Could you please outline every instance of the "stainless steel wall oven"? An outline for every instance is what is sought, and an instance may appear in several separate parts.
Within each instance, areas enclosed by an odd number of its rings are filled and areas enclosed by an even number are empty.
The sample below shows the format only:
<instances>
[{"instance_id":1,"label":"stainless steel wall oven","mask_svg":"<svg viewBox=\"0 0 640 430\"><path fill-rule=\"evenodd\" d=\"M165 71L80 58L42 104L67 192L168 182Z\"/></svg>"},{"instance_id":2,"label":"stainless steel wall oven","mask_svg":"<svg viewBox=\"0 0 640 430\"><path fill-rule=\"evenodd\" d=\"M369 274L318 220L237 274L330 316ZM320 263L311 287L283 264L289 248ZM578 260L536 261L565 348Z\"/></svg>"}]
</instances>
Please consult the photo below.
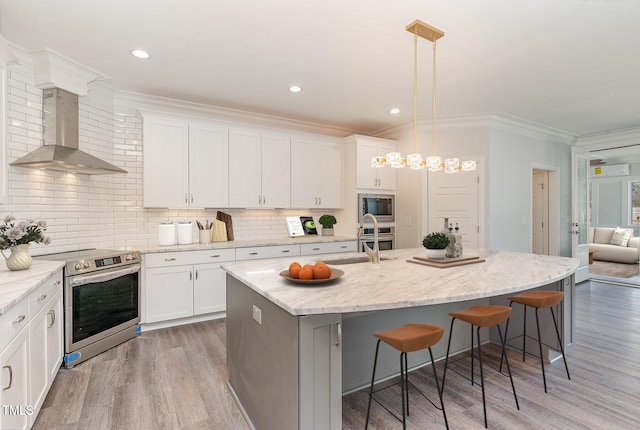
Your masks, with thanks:
<instances>
[{"instance_id":1,"label":"stainless steel wall oven","mask_svg":"<svg viewBox=\"0 0 640 430\"><path fill-rule=\"evenodd\" d=\"M378 227L378 243L380 251L395 249L395 229L392 225L387 227ZM370 227L364 227L362 236L358 242L358 248L359 252L364 252L364 242L372 249L374 245L374 229L371 225Z\"/></svg>"}]
</instances>

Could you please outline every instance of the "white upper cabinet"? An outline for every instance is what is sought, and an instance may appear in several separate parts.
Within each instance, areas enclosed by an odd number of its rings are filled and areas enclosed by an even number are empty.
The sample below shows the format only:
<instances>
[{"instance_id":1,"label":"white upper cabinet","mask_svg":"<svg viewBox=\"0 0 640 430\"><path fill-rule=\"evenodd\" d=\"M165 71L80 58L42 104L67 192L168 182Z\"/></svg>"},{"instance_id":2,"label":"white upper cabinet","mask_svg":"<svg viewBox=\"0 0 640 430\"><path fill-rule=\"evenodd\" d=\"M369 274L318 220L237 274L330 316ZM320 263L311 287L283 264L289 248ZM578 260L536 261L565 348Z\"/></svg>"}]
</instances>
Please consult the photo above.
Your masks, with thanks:
<instances>
[{"instance_id":1,"label":"white upper cabinet","mask_svg":"<svg viewBox=\"0 0 640 430\"><path fill-rule=\"evenodd\" d=\"M356 144L356 188L361 189L376 189L392 191L396 189L396 170L387 166L380 168L373 168L371 165L371 159L376 156L384 156L388 153L396 151L396 146L394 142L376 138L372 138L364 136L355 136Z\"/></svg>"},{"instance_id":2,"label":"white upper cabinet","mask_svg":"<svg viewBox=\"0 0 640 430\"><path fill-rule=\"evenodd\" d=\"M291 206L297 208L342 208L341 191L341 149L338 143L317 141L311 139L293 138L291 148Z\"/></svg>"},{"instance_id":3,"label":"white upper cabinet","mask_svg":"<svg viewBox=\"0 0 640 430\"><path fill-rule=\"evenodd\" d=\"M217 208L226 207L229 201L228 182L228 128L205 123L190 123L189 130L189 179L190 199L189 203L191 207Z\"/></svg>"},{"instance_id":4,"label":"white upper cabinet","mask_svg":"<svg viewBox=\"0 0 640 430\"><path fill-rule=\"evenodd\" d=\"M229 134L229 206L247 208L290 208L290 140L288 136L266 133L249 129L230 129Z\"/></svg>"},{"instance_id":5,"label":"white upper cabinet","mask_svg":"<svg viewBox=\"0 0 640 430\"><path fill-rule=\"evenodd\" d=\"M189 127L188 122L184 121L171 120L157 117L145 116L143 126L143 195L144 207L188 207L187 197L189 193Z\"/></svg>"},{"instance_id":6,"label":"white upper cabinet","mask_svg":"<svg viewBox=\"0 0 640 430\"><path fill-rule=\"evenodd\" d=\"M143 129L143 193L144 207L194 208L215 207L226 207L228 203L228 178L227 169L228 147L227 129L210 123L178 120L160 116L145 115Z\"/></svg>"}]
</instances>

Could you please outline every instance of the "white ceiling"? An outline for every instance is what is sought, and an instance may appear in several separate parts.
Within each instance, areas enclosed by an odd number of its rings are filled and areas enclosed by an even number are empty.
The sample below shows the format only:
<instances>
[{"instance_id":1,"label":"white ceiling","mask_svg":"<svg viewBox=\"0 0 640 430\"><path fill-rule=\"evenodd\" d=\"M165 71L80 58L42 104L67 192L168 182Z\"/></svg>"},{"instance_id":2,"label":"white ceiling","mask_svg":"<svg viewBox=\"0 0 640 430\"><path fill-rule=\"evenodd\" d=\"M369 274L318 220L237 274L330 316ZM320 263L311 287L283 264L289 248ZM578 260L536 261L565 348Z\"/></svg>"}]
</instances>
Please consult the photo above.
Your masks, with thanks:
<instances>
[{"instance_id":1,"label":"white ceiling","mask_svg":"<svg viewBox=\"0 0 640 430\"><path fill-rule=\"evenodd\" d=\"M438 42L437 109L439 118L471 114L500 113L559 129L578 136L640 126L640 0L325 0L321 1L265 0L114 0L104 1L68 0L0 0L0 32L8 41L29 51L48 47L104 74L115 88L284 117L365 133L369 133L412 120L413 37L404 28L417 18L446 32ZM431 118L431 44L422 39L419 48L419 117ZM153 58L143 62L128 54L133 47L149 50ZM290 94L286 88L295 83L305 88L301 94ZM401 113L394 116L387 113L391 107L400 107Z\"/></svg>"}]
</instances>

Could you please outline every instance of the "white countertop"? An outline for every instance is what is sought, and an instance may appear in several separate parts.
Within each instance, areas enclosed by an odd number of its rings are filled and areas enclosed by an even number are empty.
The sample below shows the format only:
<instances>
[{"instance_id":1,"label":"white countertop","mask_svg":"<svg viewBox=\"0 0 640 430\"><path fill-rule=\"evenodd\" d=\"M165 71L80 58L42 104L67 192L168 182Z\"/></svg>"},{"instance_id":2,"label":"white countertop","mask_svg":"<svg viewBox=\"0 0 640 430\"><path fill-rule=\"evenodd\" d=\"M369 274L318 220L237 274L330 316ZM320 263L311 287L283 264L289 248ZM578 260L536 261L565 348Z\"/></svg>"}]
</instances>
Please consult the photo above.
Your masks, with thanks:
<instances>
[{"instance_id":1,"label":"white countertop","mask_svg":"<svg viewBox=\"0 0 640 430\"><path fill-rule=\"evenodd\" d=\"M30 269L19 271L10 271L4 264L0 263L0 315L5 313L7 310L27 296L34 290L45 282L51 275L64 266L64 262L44 261L34 260Z\"/></svg>"},{"instance_id":2,"label":"white countertop","mask_svg":"<svg viewBox=\"0 0 640 430\"><path fill-rule=\"evenodd\" d=\"M341 278L326 284L302 285L293 283L278 276L294 259L273 259L223 264L225 271L280 307L294 315L360 312L419 306L463 301L509 294L546 285L565 278L576 271L578 264L578 259L499 251L482 251L478 254L487 260L479 263L447 268L437 268L410 263L405 261L414 256L425 256L424 248L383 251L381 256L397 258L393 260L381 261L379 265L364 263L332 266L346 272ZM321 259L321 255L297 258L301 264L311 263ZM337 259L338 255L323 256L326 260ZM366 255L365 254L340 254L341 257ZM464 256L471 256L473 252L467 252Z\"/></svg>"},{"instance_id":3,"label":"white countertop","mask_svg":"<svg viewBox=\"0 0 640 430\"><path fill-rule=\"evenodd\" d=\"M162 246L158 245L142 246L134 248L143 254L148 253L157 253L168 252L216 249L241 248L249 247L266 246L289 245L319 243L326 243L346 241L356 241L357 237L331 236L309 235L307 236L267 239L251 240L238 240L222 242L214 242L206 244L195 243L187 245L182 245ZM127 248L114 248L125 250Z\"/></svg>"}]
</instances>

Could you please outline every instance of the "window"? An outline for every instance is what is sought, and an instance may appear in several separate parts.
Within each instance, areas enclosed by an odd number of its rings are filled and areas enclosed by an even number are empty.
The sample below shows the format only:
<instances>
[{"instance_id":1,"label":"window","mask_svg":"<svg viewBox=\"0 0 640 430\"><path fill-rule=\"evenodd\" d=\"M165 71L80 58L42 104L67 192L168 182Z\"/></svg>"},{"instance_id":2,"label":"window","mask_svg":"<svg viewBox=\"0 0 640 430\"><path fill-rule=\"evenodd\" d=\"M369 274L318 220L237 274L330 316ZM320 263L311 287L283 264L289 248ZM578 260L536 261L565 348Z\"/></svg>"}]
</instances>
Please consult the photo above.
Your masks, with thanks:
<instances>
[{"instance_id":1,"label":"window","mask_svg":"<svg viewBox=\"0 0 640 430\"><path fill-rule=\"evenodd\" d=\"M630 213L631 225L640 225L640 180L635 182L630 182Z\"/></svg>"}]
</instances>

